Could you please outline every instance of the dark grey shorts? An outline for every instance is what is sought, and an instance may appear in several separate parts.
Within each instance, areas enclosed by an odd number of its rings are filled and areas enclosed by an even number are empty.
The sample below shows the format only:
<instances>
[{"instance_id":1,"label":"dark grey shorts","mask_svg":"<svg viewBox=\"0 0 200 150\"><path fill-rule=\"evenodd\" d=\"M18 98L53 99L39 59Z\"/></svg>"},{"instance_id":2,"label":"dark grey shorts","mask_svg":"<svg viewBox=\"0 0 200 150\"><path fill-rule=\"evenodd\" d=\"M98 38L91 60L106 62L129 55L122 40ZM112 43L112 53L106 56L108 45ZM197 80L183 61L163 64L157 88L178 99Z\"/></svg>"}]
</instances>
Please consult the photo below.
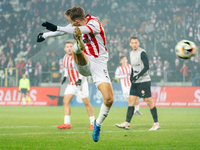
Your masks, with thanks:
<instances>
[{"instance_id":1,"label":"dark grey shorts","mask_svg":"<svg viewBox=\"0 0 200 150\"><path fill-rule=\"evenodd\" d=\"M130 91L130 95L138 96L139 97L144 98L151 97L151 81L147 82L139 83L132 83Z\"/></svg>"}]
</instances>

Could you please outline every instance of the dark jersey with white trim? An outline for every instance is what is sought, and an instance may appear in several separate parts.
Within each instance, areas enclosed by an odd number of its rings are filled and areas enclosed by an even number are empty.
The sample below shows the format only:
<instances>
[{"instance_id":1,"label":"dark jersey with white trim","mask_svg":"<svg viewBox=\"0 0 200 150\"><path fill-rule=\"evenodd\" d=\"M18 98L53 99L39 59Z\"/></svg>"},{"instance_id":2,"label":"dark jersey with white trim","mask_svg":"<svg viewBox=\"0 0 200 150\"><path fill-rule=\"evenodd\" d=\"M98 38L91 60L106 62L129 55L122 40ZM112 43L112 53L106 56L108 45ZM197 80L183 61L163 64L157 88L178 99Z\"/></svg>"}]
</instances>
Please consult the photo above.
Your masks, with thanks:
<instances>
[{"instance_id":1,"label":"dark jersey with white trim","mask_svg":"<svg viewBox=\"0 0 200 150\"><path fill-rule=\"evenodd\" d=\"M130 54L130 59L133 70L133 76L134 76L138 75L139 77L136 81L135 83L139 83L151 81L149 74L149 63L147 55L145 50L139 47L136 51L131 51Z\"/></svg>"}]
</instances>

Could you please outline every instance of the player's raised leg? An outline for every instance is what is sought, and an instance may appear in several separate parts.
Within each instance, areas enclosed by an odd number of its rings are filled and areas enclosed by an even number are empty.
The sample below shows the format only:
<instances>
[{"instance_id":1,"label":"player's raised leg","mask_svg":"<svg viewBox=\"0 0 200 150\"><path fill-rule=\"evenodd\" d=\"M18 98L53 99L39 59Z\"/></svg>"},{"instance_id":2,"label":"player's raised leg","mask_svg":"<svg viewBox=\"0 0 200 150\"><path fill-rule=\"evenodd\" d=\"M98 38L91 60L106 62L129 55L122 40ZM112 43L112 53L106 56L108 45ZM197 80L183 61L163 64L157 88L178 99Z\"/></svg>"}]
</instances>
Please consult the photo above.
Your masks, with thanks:
<instances>
[{"instance_id":1,"label":"player's raised leg","mask_svg":"<svg viewBox=\"0 0 200 150\"><path fill-rule=\"evenodd\" d=\"M68 95L64 95L63 103L64 107L64 116L65 114L64 119L64 123L56 127L59 129L70 129L71 127L70 118L71 110L70 101L73 99L74 95L72 94L66 94Z\"/></svg>"},{"instance_id":2,"label":"player's raised leg","mask_svg":"<svg viewBox=\"0 0 200 150\"><path fill-rule=\"evenodd\" d=\"M93 139L96 143L99 139L100 135L100 129L103 122L107 116L112 105L114 101L114 97L112 87L113 86L109 83L102 83L98 85L98 88L101 92L103 96L104 101L101 106L98 118L95 120L94 125L93 138Z\"/></svg>"},{"instance_id":3,"label":"player's raised leg","mask_svg":"<svg viewBox=\"0 0 200 150\"><path fill-rule=\"evenodd\" d=\"M82 34L79 28L77 26L74 30L74 35L76 42L73 46L73 59L75 62L77 64L81 66L84 66L88 64L88 60L83 51L85 48L84 42L83 42L82 38Z\"/></svg>"},{"instance_id":4,"label":"player's raised leg","mask_svg":"<svg viewBox=\"0 0 200 150\"><path fill-rule=\"evenodd\" d=\"M84 43L82 39L82 35L81 31L77 26L74 30L74 36L77 43L78 48L77 53L81 53L85 48L85 47Z\"/></svg>"}]
</instances>

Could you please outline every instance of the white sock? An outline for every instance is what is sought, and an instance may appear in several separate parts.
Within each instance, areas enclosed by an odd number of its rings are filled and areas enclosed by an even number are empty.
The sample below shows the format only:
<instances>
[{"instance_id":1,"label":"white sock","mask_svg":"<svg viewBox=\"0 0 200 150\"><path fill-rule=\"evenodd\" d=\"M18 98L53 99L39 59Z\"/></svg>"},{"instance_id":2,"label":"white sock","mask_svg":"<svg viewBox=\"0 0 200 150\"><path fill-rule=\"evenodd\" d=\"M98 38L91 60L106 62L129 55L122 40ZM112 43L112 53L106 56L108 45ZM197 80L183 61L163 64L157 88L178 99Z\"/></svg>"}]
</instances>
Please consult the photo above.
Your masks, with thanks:
<instances>
[{"instance_id":1,"label":"white sock","mask_svg":"<svg viewBox=\"0 0 200 150\"><path fill-rule=\"evenodd\" d=\"M64 118L64 124L70 124L70 115L65 115Z\"/></svg>"},{"instance_id":2,"label":"white sock","mask_svg":"<svg viewBox=\"0 0 200 150\"><path fill-rule=\"evenodd\" d=\"M139 104L134 106L136 107L135 108L134 113L137 111L139 111Z\"/></svg>"},{"instance_id":3,"label":"white sock","mask_svg":"<svg viewBox=\"0 0 200 150\"><path fill-rule=\"evenodd\" d=\"M97 126L101 126L103 122L107 116L109 112L110 108L106 107L104 104L104 102L101 106L99 115L96 121Z\"/></svg>"},{"instance_id":4,"label":"white sock","mask_svg":"<svg viewBox=\"0 0 200 150\"><path fill-rule=\"evenodd\" d=\"M77 45L77 44L76 42L73 46L73 49L74 53L79 54L83 51L79 49Z\"/></svg>"},{"instance_id":5,"label":"white sock","mask_svg":"<svg viewBox=\"0 0 200 150\"><path fill-rule=\"evenodd\" d=\"M90 119L90 124L93 125L94 123L95 118L96 117L92 116L88 118Z\"/></svg>"}]
</instances>

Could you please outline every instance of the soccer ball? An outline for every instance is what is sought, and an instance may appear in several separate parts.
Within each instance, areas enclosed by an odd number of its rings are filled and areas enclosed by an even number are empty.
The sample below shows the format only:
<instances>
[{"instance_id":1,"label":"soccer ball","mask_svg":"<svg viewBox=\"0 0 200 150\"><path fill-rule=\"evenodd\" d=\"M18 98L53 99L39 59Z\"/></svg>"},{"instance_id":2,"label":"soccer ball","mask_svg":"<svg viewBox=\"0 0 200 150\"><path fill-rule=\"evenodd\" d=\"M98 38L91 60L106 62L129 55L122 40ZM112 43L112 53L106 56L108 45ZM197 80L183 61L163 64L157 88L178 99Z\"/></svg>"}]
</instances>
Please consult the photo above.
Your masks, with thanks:
<instances>
[{"instance_id":1,"label":"soccer ball","mask_svg":"<svg viewBox=\"0 0 200 150\"><path fill-rule=\"evenodd\" d=\"M187 40L181 40L180 43L179 41L175 47L175 52L177 56L183 59L188 59L195 55L196 53L196 46L194 42Z\"/></svg>"}]
</instances>

